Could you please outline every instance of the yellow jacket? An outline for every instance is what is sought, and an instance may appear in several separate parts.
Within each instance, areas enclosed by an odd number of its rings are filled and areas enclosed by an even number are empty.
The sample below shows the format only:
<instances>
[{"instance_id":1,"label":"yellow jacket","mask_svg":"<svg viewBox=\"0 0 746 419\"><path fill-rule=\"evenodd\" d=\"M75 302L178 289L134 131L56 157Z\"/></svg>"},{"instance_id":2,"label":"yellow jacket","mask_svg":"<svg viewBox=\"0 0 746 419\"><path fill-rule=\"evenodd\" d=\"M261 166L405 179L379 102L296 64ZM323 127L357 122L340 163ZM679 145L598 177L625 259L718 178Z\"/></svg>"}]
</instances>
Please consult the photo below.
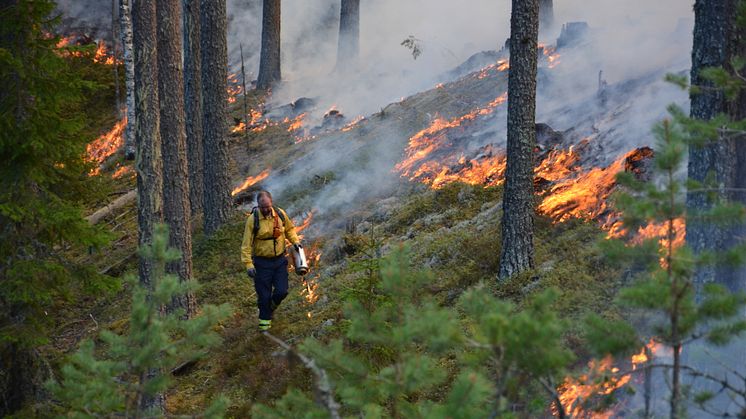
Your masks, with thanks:
<instances>
[{"instance_id":1,"label":"yellow jacket","mask_svg":"<svg viewBox=\"0 0 746 419\"><path fill-rule=\"evenodd\" d=\"M254 214L253 212L247 217L241 249L241 260L248 269L253 267L252 256L267 257L274 257L283 255L286 248L286 240L293 244L299 244L300 242L295 230L295 227L292 221L282 209L278 208L284 217L285 222L278 216L273 207L271 216L265 217L257 208L256 212L259 217L259 229L256 236L256 241L254 238ZM275 216L282 235L276 239L273 239L273 231L275 223Z\"/></svg>"}]
</instances>

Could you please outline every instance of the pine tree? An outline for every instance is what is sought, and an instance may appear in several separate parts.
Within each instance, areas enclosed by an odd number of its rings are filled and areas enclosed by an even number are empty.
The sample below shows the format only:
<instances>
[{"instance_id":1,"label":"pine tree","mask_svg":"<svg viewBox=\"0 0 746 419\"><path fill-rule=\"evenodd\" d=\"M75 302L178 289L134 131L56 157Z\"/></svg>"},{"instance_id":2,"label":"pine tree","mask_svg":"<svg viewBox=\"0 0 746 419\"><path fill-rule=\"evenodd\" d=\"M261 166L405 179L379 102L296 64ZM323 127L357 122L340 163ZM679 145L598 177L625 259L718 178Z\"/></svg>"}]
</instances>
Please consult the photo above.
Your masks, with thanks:
<instances>
[{"instance_id":1,"label":"pine tree","mask_svg":"<svg viewBox=\"0 0 746 419\"><path fill-rule=\"evenodd\" d=\"M736 60L737 56L746 57L746 40L743 34L743 26L738 25L739 14L743 19L745 4L739 0L697 0L694 5L695 21L692 55L691 83L696 88L691 91L691 117L704 121L717 119L723 121L722 114L732 121L746 118L746 91L741 91L729 96L708 76L708 68L718 68L734 77L736 73L744 74L744 64L742 59ZM738 188L746 188L746 142L737 140L735 136L727 132L715 131L707 138L689 149L688 175L692 180L718 191L714 194L695 191L688 192L687 203L690 214L699 211L706 212L717 205L717 201L733 200L746 204L746 194L738 193ZM734 226L724 227L707 222L706 218L692 218L687 224L687 240L694 252L723 251L737 244L739 234ZM730 269L720 269L713 267L700 267L697 273L698 284L712 281L716 278L734 288L745 284L737 284Z\"/></svg>"},{"instance_id":2,"label":"pine tree","mask_svg":"<svg viewBox=\"0 0 746 419\"><path fill-rule=\"evenodd\" d=\"M378 304L371 306L361 299L348 304L345 313L347 322L346 339L322 343L310 337L299 347L331 380L335 400L339 400L343 411L356 416L373 417L419 417L426 418L509 416L512 408L507 401L534 401L543 393L524 383L533 381L537 388L556 381L571 358L569 352L560 346L564 325L551 310L552 292L540 295L522 312L509 303L498 300L485 286L477 287L466 292L459 301L459 309L441 306L422 290L432 281L430 274L410 270L408 252L397 251L381 261L380 282L376 290ZM256 417L336 417L334 403L318 398L315 405L302 391L290 390L273 408L257 405L253 412ZM443 365L458 354L461 366L456 371L444 369ZM545 392L539 405L545 408L555 395ZM317 384L317 393L324 393L322 386ZM362 353L354 348L368 348ZM459 319L460 311L464 315L463 322Z\"/></svg>"},{"instance_id":3,"label":"pine tree","mask_svg":"<svg viewBox=\"0 0 746 419\"><path fill-rule=\"evenodd\" d=\"M156 8L158 36L157 36L158 82L160 109L160 131L162 142L163 166L163 197L164 221L170 228L172 245L181 251L181 259L169 266L169 271L177 273L182 281L188 281L192 275L191 211L189 201L189 184L187 158L184 106L184 88L182 63L181 3L177 0L157 1ZM192 294L187 294L176 299L174 303L184 309L187 316L192 316L196 310L196 302Z\"/></svg>"},{"instance_id":4,"label":"pine tree","mask_svg":"<svg viewBox=\"0 0 746 419\"><path fill-rule=\"evenodd\" d=\"M510 62L508 89L507 144L507 160L502 222L502 244L499 273L499 278L504 279L532 268L534 264L533 223L534 210L533 197L533 152L536 141L535 123L537 58L539 15L538 0L513 0L511 16Z\"/></svg>"},{"instance_id":5,"label":"pine tree","mask_svg":"<svg viewBox=\"0 0 746 419\"><path fill-rule=\"evenodd\" d=\"M98 349L92 340L85 340L79 349L62 368L59 382L51 381L46 385L63 405L69 417L112 417L139 418L162 414L144 407L142 401L168 389L170 382L169 372L181 364L198 359L220 343L220 338L213 330L216 324L228 316L231 310L227 305L215 306L203 305L201 315L189 320L181 320L183 309L166 313L162 308L171 304L173 299L193 291L195 283L181 281L177 276L164 273L167 264L180 259L179 250L168 247L169 236L166 225L158 225L150 246L141 248L141 256L150 260L153 271L151 287L143 286L134 276L128 279L133 291L128 331L122 335L104 330L99 337L104 344ZM220 418L227 404L226 400L219 396L202 416L209 418ZM157 375L150 375L150 371L159 371Z\"/></svg>"},{"instance_id":6,"label":"pine tree","mask_svg":"<svg viewBox=\"0 0 746 419\"><path fill-rule=\"evenodd\" d=\"M134 71L133 44L133 28L131 16L131 7L130 0L119 0L119 9L123 50L123 57L125 73L126 106L127 124L125 131L125 158L131 160L135 158L135 126L136 122L135 111Z\"/></svg>"},{"instance_id":7,"label":"pine tree","mask_svg":"<svg viewBox=\"0 0 746 419\"><path fill-rule=\"evenodd\" d=\"M156 11L154 2L136 2L132 10L133 32L133 46L135 77L135 106L136 120L135 129L137 186L138 200L138 242L140 247L148 246L151 242L154 226L163 221L163 167L161 147L159 102L157 81L158 73L157 60ZM141 284L147 284L151 282L152 267L147 259L139 257L139 275Z\"/></svg>"},{"instance_id":8,"label":"pine tree","mask_svg":"<svg viewBox=\"0 0 746 419\"><path fill-rule=\"evenodd\" d=\"M93 168L84 160L86 145L98 135L90 125L89 98L95 96L103 85L83 78L76 68L82 64L105 75L107 84L111 82L111 69L91 62L91 49L72 47L62 50L55 47L60 38L53 36L58 19L53 18L54 5L53 1L2 1L0 16L0 148L0 293L0 414L5 415L20 407L37 389L36 384L40 369L38 353L31 348L46 341L47 329L54 318L45 313L52 303L68 300L79 291L100 291L115 284L99 275L92 267L82 265L71 257L71 251L98 248L106 243L107 237L101 230L90 225L83 217L84 203L101 197L102 186L97 179L86 175ZM97 105L110 111L111 96ZM83 56L78 59L64 52L73 48Z\"/></svg>"},{"instance_id":9,"label":"pine tree","mask_svg":"<svg viewBox=\"0 0 746 419\"><path fill-rule=\"evenodd\" d=\"M618 175L618 183L628 189L616 196L616 206L622 213L626 232L637 232L640 227L650 225L661 226L664 234L641 241L610 240L603 243L609 255L615 260L645 268L635 283L619 292L619 302L625 307L643 312L649 321L645 332L636 337L632 326L621 324L609 325L594 316L589 319L591 342L600 352L622 352L637 349L652 339L671 348L673 356L672 364L652 366L664 368L669 375L671 390L669 401L670 418L674 419L684 416L685 396L682 387L683 373L695 376L701 372L696 366L685 365L682 358L683 347L701 339L717 345L725 344L733 337L746 331L746 320L740 314L746 300L746 296L732 293L717 284L707 284L698 297L695 287L694 274L696 268L727 260L733 263L743 261L745 248L733 249L727 253L701 252L695 256L687 245L676 247L676 222L689 220L684 199L684 183L675 177L685 159L688 139L680 127L688 123L681 110L671 107L679 123L664 122L656 128L657 143L654 164L654 182L641 182L628 173ZM741 216L741 209L736 206L717 205L710 214L710 219L725 222ZM617 335L610 339L608 330L617 330Z\"/></svg>"},{"instance_id":10,"label":"pine tree","mask_svg":"<svg viewBox=\"0 0 746 419\"><path fill-rule=\"evenodd\" d=\"M183 0L184 28L184 87L186 128L188 155L190 202L192 216L196 216L202 211L204 198L203 157L203 134L202 85L200 35L201 30L200 19L200 0Z\"/></svg>"},{"instance_id":11,"label":"pine tree","mask_svg":"<svg viewBox=\"0 0 746 419\"><path fill-rule=\"evenodd\" d=\"M229 218L232 203L230 193L228 165L229 166L227 135L228 112L227 107L227 16L225 0L201 0L200 8L201 32L200 48L202 57L201 64L202 78L203 117L204 217L204 231L206 235L211 235L221 227Z\"/></svg>"},{"instance_id":12,"label":"pine tree","mask_svg":"<svg viewBox=\"0 0 746 419\"><path fill-rule=\"evenodd\" d=\"M358 57L359 53L360 0L341 0L337 64L338 69L343 69L356 61Z\"/></svg>"},{"instance_id":13,"label":"pine tree","mask_svg":"<svg viewBox=\"0 0 746 419\"><path fill-rule=\"evenodd\" d=\"M257 84L257 89L267 89L271 88L273 84L281 80L281 5L281 0L263 0L262 37L261 43L260 62Z\"/></svg>"}]
</instances>

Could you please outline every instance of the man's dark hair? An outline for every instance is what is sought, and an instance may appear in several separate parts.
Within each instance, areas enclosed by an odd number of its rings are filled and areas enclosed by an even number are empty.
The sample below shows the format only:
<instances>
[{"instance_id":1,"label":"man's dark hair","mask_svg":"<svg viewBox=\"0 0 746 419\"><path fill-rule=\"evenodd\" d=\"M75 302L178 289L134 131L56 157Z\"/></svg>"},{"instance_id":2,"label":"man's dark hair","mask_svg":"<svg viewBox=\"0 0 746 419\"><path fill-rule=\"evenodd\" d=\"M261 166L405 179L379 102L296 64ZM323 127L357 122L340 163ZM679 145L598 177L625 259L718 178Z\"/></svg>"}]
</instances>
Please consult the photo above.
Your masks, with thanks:
<instances>
[{"instance_id":1,"label":"man's dark hair","mask_svg":"<svg viewBox=\"0 0 746 419\"><path fill-rule=\"evenodd\" d=\"M261 191L257 192L256 198L257 204L263 196L265 196L271 200L272 200L272 196L270 192L266 190L259 190Z\"/></svg>"}]
</instances>

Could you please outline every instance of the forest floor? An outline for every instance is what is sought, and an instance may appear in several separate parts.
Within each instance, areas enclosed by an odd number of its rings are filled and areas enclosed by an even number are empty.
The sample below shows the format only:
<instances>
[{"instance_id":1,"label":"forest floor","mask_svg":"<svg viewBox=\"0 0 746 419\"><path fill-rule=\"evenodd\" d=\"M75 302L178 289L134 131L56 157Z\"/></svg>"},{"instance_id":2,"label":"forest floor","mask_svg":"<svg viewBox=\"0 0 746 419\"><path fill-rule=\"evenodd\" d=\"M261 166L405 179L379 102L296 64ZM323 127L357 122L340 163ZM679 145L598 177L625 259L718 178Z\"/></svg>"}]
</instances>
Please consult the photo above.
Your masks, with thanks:
<instances>
[{"instance_id":1,"label":"forest floor","mask_svg":"<svg viewBox=\"0 0 746 419\"><path fill-rule=\"evenodd\" d=\"M272 333L293 345L310 336L325 340L343 336L346 325L343 313L344 302L363 293L370 279L370 264L401 244L411 249L412 266L432 271L432 282L423 292L433 293L444 305L452 304L465 289L484 280L499 296L515 301L519 306L526 298L547 287L555 287L562 292L555 306L572 325L565 339L583 361L589 357L582 350L578 321L588 311L615 318L618 314L610 303L624 275L605 263L597 244L605 235L596 222L573 219L559 224L541 215L536 218L536 269L497 286L496 273L500 250L501 186L470 185L456 182L436 190L401 178L370 194L354 196L350 203L315 214L304 242L320 259L305 283L291 273L289 296L277 311ZM497 74L486 77L467 77L393 103L347 131L335 130L301 142L283 123L258 131L231 135L232 177L235 184L272 166L272 177L295 176L293 183L286 182L274 201L300 223L330 189L341 188L350 165L365 166L382 143L391 150L392 160L400 159L410 136L427 127L436 113L447 119L457 117L494 100L507 86L505 75ZM310 376L303 366L290 363L275 344L257 332L256 294L240 263L239 254L247 207L240 207L232 221L210 239L201 235L200 220L195 220L193 263L195 279L202 285L196 297L201 304L231 303L235 313L218 327L224 343L187 370L180 371L167 398L167 411L180 414L199 413L218 393L230 398L229 417L248 417L253 403L271 403L291 388L310 389ZM114 293L88 298L67 308L58 320L51 342L41 350L56 369L84 338L95 338L101 330L126 331L130 291L125 287ZM78 256L108 275L118 277L136 272L135 248L137 240L136 210L132 202L103 220L114 236L109 248ZM326 151L340 149L349 157L344 164L309 164ZM111 181L112 199L134 187L133 172ZM101 176L110 176L119 165L129 165L118 156ZM252 110L264 99L253 92L248 98ZM241 97L232 108L233 116L241 116ZM91 203L92 210L104 203ZM307 298L311 286L314 297Z\"/></svg>"}]
</instances>

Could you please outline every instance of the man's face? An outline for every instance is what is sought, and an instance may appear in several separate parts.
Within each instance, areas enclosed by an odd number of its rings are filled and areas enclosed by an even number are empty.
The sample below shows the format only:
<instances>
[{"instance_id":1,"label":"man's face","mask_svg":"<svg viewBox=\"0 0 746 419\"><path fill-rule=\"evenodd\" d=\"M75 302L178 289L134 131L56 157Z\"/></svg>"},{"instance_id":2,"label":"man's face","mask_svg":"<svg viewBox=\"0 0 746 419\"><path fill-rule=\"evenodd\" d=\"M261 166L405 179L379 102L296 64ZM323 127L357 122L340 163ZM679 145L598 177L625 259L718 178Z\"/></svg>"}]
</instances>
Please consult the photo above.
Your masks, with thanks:
<instances>
[{"instance_id":1,"label":"man's face","mask_svg":"<svg viewBox=\"0 0 746 419\"><path fill-rule=\"evenodd\" d=\"M261 212L265 217L270 215L272 210L272 203L271 199L265 196L262 196L258 201L258 205Z\"/></svg>"}]
</instances>

